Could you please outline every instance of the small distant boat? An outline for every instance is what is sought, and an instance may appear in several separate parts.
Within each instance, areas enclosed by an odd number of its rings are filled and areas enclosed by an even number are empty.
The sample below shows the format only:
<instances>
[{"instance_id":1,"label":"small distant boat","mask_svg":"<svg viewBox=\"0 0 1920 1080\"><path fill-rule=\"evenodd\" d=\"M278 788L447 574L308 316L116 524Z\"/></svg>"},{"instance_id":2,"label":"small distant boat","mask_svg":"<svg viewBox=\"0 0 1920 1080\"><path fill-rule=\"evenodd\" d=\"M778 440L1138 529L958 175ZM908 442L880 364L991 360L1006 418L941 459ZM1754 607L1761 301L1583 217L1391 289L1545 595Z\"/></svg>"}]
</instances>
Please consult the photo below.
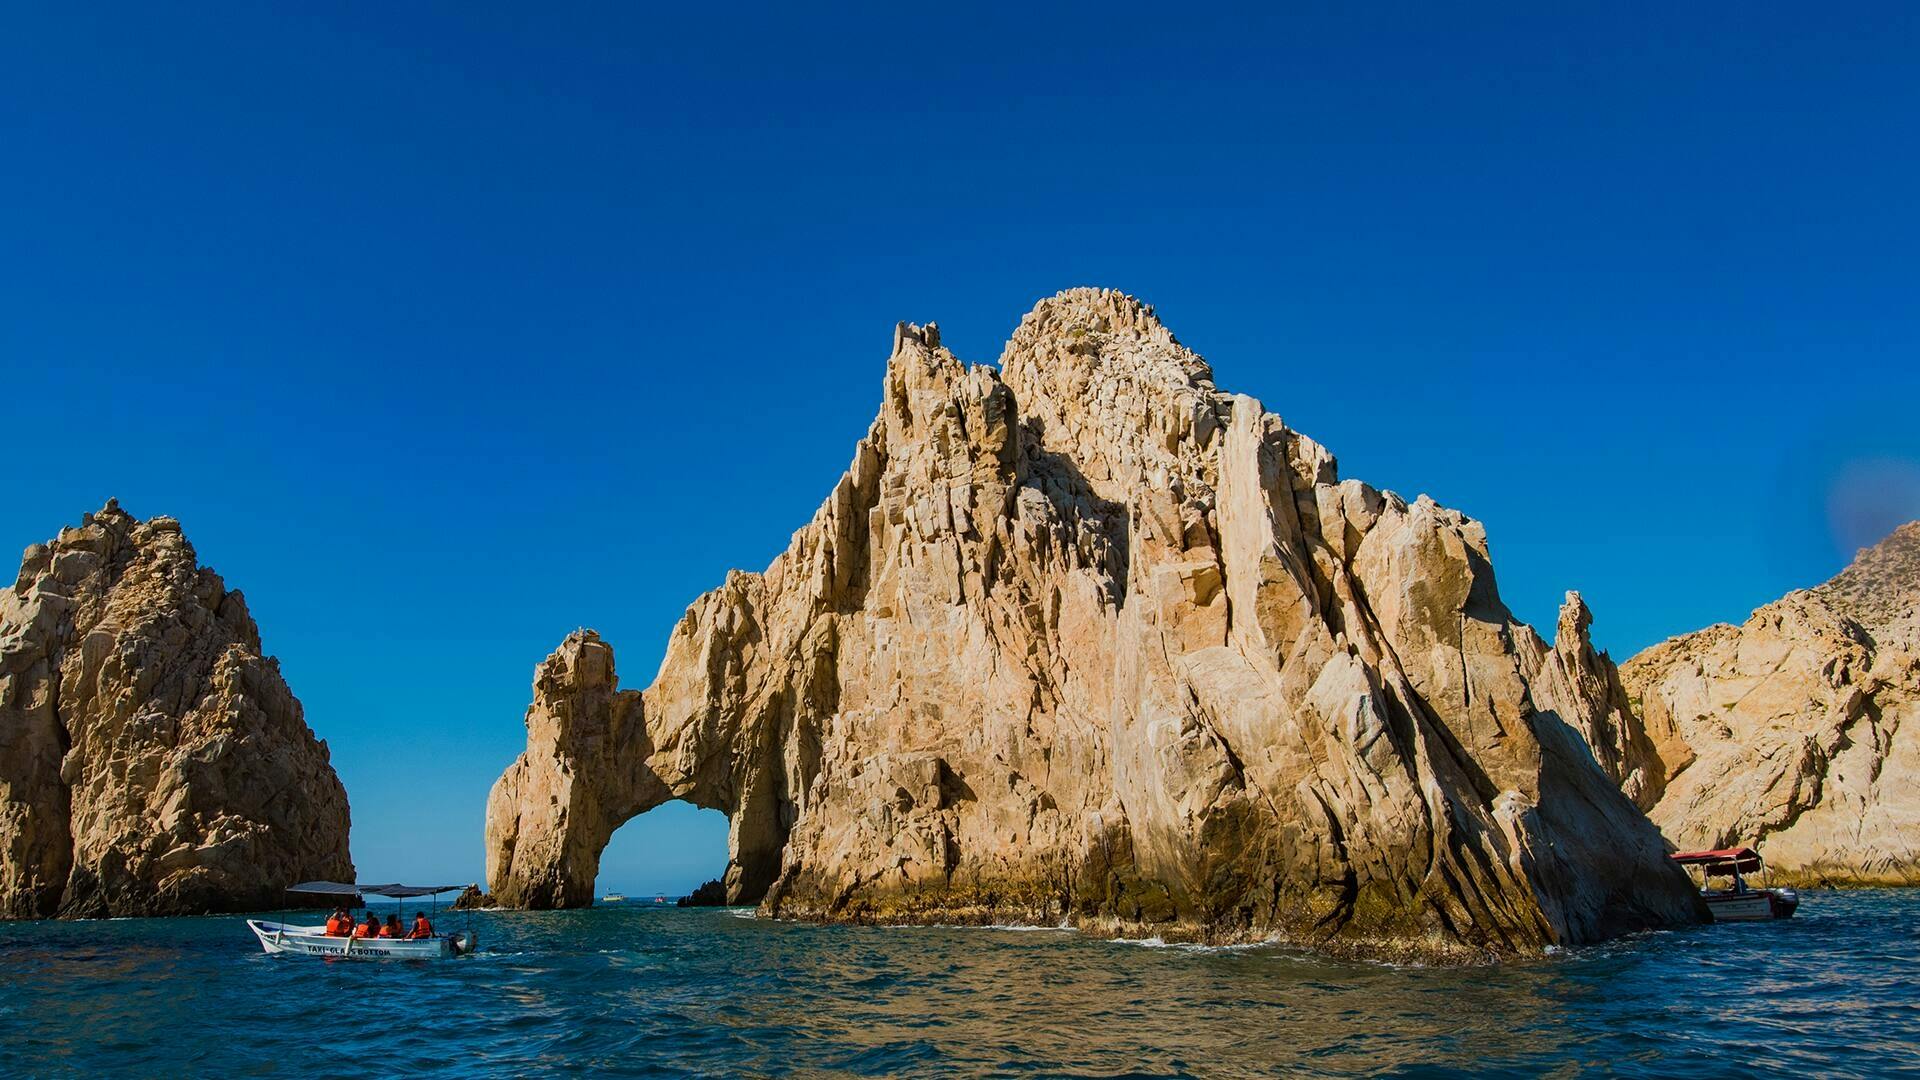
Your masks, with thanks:
<instances>
[{"instance_id":1,"label":"small distant boat","mask_svg":"<svg viewBox=\"0 0 1920 1080\"><path fill-rule=\"evenodd\" d=\"M1697 868L1701 874L1701 894L1715 922L1762 921L1791 918L1800 900L1792 888L1766 887L1764 875L1762 887L1750 887L1745 876L1756 872L1765 875L1765 865L1758 851L1750 846L1706 851L1677 853L1670 856L1672 860L1690 869ZM1730 884L1722 888L1715 888L1714 878L1729 878Z\"/></svg>"},{"instance_id":2,"label":"small distant boat","mask_svg":"<svg viewBox=\"0 0 1920 1080\"><path fill-rule=\"evenodd\" d=\"M600 897L602 902L611 903L624 902L627 898L624 894L617 892L611 892Z\"/></svg>"},{"instance_id":3,"label":"small distant boat","mask_svg":"<svg viewBox=\"0 0 1920 1080\"><path fill-rule=\"evenodd\" d=\"M380 959L443 959L473 954L477 947L477 938L470 928L457 933L440 933L424 938L353 937L327 934L325 925L301 925L250 919L245 920L266 953ZM412 886L396 884L364 885L329 882L309 882L290 887L287 892L334 897L344 906L352 906L364 895L396 900L427 898L461 890L464 886ZM438 914L436 900L433 913Z\"/></svg>"}]
</instances>

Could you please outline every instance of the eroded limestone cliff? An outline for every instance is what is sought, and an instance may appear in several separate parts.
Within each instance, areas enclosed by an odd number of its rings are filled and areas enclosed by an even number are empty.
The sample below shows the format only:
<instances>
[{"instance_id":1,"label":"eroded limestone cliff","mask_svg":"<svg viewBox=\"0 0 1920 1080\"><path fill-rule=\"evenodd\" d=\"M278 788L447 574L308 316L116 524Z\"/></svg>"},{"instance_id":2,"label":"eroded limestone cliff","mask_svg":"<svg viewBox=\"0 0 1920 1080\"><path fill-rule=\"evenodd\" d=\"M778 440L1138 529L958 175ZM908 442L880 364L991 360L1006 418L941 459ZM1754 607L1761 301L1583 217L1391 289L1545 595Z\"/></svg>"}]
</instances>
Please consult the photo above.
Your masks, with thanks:
<instances>
[{"instance_id":1,"label":"eroded limestone cliff","mask_svg":"<svg viewBox=\"0 0 1920 1080\"><path fill-rule=\"evenodd\" d=\"M1458 512L1337 478L1333 455L1249 398L1217 392L1208 367L1132 297L1082 288L1043 301L1019 324L996 369L957 361L932 327L899 326L877 417L827 501L763 575L737 572L687 610L648 689L618 690L611 649L590 631L573 634L537 669L527 749L492 790L487 825L489 887L507 905L543 907L589 904L600 851L621 821L671 798L724 810L731 819L727 896L777 915L846 920L1070 922L1099 932L1229 940L1273 937L1351 954L1459 957L1523 952L1696 918L1696 902L1653 828L1616 787L1632 762L1597 763L1584 740L1606 743L1623 723L1625 693L1587 639L1586 608L1571 595L1554 644L1545 643L1500 603L1483 528Z\"/></svg>"},{"instance_id":2,"label":"eroded limestone cliff","mask_svg":"<svg viewBox=\"0 0 1920 1080\"><path fill-rule=\"evenodd\" d=\"M198 561L174 519L136 520L111 502L51 542L27 548L16 584L0 594L0 917L168 915L277 906L288 883L319 878L352 881L346 795L273 660L262 656L258 632L241 595Z\"/></svg>"},{"instance_id":3,"label":"eroded limestone cliff","mask_svg":"<svg viewBox=\"0 0 1920 1080\"><path fill-rule=\"evenodd\" d=\"M1920 884L1920 675L1920 523L1912 523L1860 554L1848 569L1818 588L1794 592L1757 610L1742 626L1717 625L1655 645L1622 665L1621 678L1645 723L1642 748L1624 754L1650 782L1632 792L1672 843L1684 849L1760 842L1770 868L1788 880L1817 884Z\"/></svg>"}]
</instances>

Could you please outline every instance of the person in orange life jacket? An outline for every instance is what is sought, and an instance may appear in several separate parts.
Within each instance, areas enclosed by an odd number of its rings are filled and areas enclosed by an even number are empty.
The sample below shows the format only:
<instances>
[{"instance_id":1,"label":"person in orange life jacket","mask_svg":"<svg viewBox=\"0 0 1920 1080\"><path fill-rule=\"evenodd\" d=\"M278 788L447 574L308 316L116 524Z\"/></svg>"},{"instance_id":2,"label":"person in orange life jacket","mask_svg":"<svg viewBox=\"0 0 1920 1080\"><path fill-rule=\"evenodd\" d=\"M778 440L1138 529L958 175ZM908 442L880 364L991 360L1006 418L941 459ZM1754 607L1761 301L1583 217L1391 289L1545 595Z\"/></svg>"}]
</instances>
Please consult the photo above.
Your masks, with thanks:
<instances>
[{"instance_id":1,"label":"person in orange life jacket","mask_svg":"<svg viewBox=\"0 0 1920 1080\"><path fill-rule=\"evenodd\" d=\"M325 932L327 936L348 936L352 928L352 920L344 908L336 908L327 920Z\"/></svg>"},{"instance_id":2,"label":"person in orange life jacket","mask_svg":"<svg viewBox=\"0 0 1920 1080\"><path fill-rule=\"evenodd\" d=\"M422 939L431 938L434 933L432 925L424 912L416 912L416 917L411 931L407 937L411 939Z\"/></svg>"},{"instance_id":3,"label":"person in orange life jacket","mask_svg":"<svg viewBox=\"0 0 1920 1080\"><path fill-rule=\"evenodd\" d=\"M375 938L379 936L380 930L380 924L376 915L369 910L366 922L355 928L353 936L359 938Z\"/></svg>"},{"instance_id":4,"label":"person in orange life jacket","mask_svg":"<svg viewBox=\"0 0 1920 1080\"><path fill-rule=\"evenodd\" d=\"M396 913L388 916L386 923L382 926L379 936L383 938L395 939L404 937L404 932Z\"/></svg>"}]
</instances>

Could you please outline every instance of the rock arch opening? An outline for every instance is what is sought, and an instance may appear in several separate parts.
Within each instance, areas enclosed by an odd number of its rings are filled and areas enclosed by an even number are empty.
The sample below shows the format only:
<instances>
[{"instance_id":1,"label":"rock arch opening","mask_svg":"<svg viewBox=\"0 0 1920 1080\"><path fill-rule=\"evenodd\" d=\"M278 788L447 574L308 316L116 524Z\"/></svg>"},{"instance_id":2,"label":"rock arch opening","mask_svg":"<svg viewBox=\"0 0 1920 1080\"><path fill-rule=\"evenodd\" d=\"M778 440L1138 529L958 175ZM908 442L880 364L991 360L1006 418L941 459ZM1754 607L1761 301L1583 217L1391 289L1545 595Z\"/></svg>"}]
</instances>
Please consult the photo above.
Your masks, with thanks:
<instances>
[{"instance_id":1,"label":"rock arch opening","mask_svg":"<svg viewBox=\"0 0 1920 1080\"><path fill-rule=\"evenodd\" d=\"M719 665L689 686L673 683L640 691L619 689L611 648L589 630L570 635L536 671L534 701L526 714L529 748L503 775L488 800L487 873L491 891L503 905L533 908L581 907L592 903L605 869L640 868L622 841L609 868L601 863L617 831L639 819L635 836L643 841L661 825L689 813L707 813L702 829L709 834L724 820L725 857L694 885L719 878L727 904L758 904L779 879L789 833L799 815L795 792L804 791L810 775L805 755L789 760L780 733L791 726L791 699L780 692L752 702L728 700L736 681L717 646L706 655ZM752 636L751 619L723 609L736 636Z\"/></svg>"},{"instance_id":2,"label":"rock arch opening","mask_svg":"<svg viewBox=\"0 0 1920 1080\"><path fill-rule=\"evenodd\" d=\"M672 899L690 895L707 882L725 879L729 863L730 820L723 812L676 799L637 814L616 828L601 854L593 893L599 898L615 892L637 897L663 896Z\"/></svg>"}]
</instances>

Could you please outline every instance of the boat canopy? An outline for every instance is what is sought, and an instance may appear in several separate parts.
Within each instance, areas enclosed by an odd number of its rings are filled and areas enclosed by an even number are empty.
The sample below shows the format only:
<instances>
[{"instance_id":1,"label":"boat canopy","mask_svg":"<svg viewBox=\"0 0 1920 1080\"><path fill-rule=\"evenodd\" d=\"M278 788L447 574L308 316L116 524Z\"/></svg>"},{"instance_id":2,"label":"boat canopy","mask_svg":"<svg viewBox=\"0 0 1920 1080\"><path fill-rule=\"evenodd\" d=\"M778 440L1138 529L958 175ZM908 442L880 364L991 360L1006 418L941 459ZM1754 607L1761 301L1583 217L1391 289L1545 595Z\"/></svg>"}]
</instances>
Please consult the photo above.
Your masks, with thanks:
<instances>
[{"instance_id":1,"label":"boat canopy","mask_svg":"<svg viewBox=\"0 0 1920 1080\"><path fill-rule=\"evenodd\" d=\"M1749 846L1705 851L1676 853L1670 856L1672 860L1683 865L1701 866L1708 875L1727 876L1752 873L1761 869L1762 863L1759 853Z\"/></svg>"},{"instance_id":2,"label":"boat canopy","mask_svg":"<svg viewBox=\"0 0 1920 1080\"><path fill-rule=\"evenodd\" d=\"M369 895L395 899L403 899L427 896L464 889L465 885L420 886L393 883L383 884L358 884L321 881L313 881L290 886L286 891L293 892L350 897Z\"/></svg>"}]
</instances>

